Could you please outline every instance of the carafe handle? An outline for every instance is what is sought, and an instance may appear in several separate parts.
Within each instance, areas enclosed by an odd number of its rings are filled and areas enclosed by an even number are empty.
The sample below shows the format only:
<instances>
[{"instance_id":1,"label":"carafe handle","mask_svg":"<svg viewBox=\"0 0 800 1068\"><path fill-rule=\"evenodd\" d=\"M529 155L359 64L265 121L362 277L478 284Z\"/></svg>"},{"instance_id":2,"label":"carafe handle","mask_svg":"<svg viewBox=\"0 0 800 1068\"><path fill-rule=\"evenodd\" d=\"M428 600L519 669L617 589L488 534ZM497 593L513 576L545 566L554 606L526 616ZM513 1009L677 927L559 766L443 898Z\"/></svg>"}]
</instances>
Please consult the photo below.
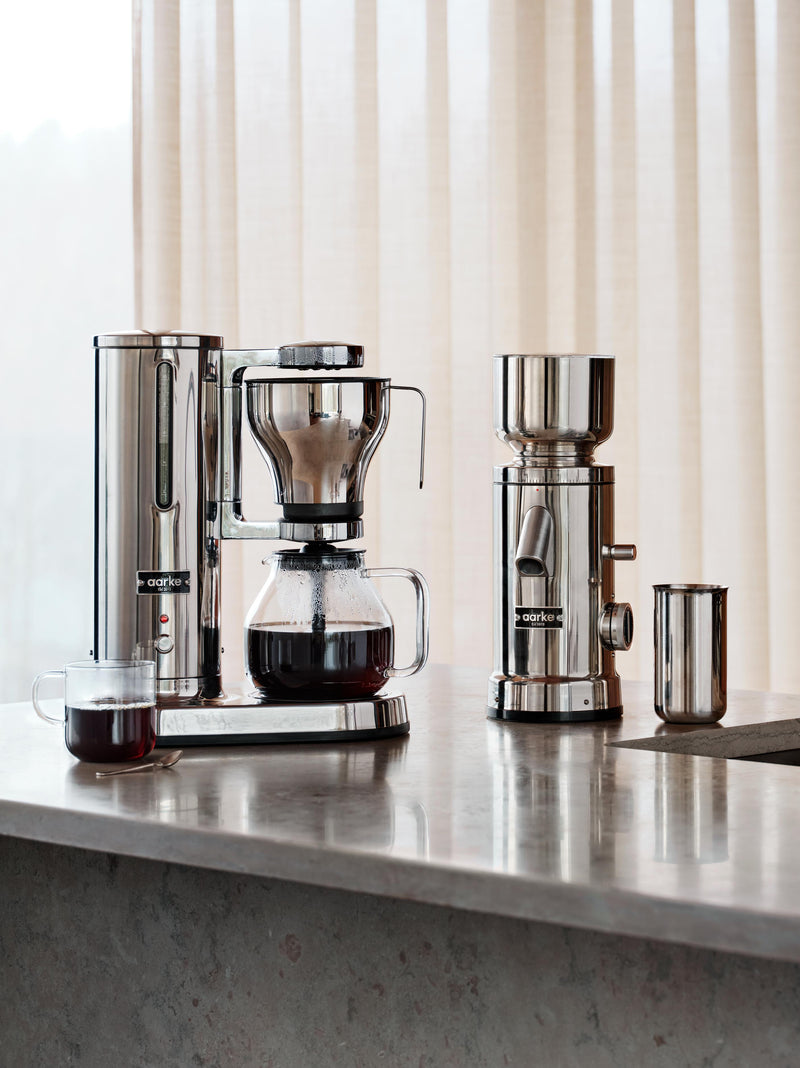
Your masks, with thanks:
<instances>
[{"instance_id":1,"label":"carafe handle","mask_svg":"<svg viewBox=\"0 0 800 1068\"><path fill-rule=\"evenodd\" d=\"M427 661L429 648L429 593L427 583L423 576L413 569L401 568L378 568L376 569L365 569L364 573L367 578L396 577L404 578L412 583L416 594L416 655L411 665L403 668L391 667L387 668L384 673L386 677L404 677L412 675L421 669Z\"/></svg>"}]
</instances>

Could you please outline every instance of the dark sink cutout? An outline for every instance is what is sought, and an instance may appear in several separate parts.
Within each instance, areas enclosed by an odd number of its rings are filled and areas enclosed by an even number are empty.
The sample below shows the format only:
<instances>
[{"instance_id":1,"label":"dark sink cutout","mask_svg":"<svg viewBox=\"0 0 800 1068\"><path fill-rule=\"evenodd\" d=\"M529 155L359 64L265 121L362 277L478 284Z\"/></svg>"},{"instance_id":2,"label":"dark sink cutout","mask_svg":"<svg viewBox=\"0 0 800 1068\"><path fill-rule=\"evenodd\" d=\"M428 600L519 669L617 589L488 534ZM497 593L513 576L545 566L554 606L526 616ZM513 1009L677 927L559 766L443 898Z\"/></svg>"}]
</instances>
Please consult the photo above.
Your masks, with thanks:
<instances>
[{"instance_id":1,"label":"dark sink cutout","mask_svg":"<svg viewBox=\"0 0 800 1068\"><path fill-rule=\"evenodd\" d=\"M735 759L757 762L795 766L800 766L800 749L790 749L783 751L768 753L756 754L741 756Z\"/></svg>"},{"instance_id":2,"label":"dark sink cutout","mask_svg":"<svg viewBox=\"0 0 800 1068\"><path fill-rule=\"evenodd\" d=\"M676 725L664 725L659 734L653 737L616 741L608 744L615 747L700 756L707 756L800 766L800 719L786 719L725 728L719 723L710 728L695 728Z\"/></svg>"}]
</instances>

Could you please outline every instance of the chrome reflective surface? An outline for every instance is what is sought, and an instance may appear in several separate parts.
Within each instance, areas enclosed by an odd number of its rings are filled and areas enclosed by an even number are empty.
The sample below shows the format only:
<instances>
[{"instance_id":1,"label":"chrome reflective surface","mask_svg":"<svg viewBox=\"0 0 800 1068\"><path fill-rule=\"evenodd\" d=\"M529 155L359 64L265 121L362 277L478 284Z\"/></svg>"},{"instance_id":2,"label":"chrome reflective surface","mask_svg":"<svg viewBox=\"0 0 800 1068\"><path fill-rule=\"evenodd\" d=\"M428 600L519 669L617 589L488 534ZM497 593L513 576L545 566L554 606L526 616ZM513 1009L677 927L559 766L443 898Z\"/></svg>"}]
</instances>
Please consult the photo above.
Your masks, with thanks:
<instances>
[{"instance_id":1,"label":"chrome reflective surface","mask_svg":"<svg viewBox=\"0 0 800 1068\"><path fill-rule=\"evenodd\" d=\"M655 648L654 701L655 711L663 720L676 723L716 722L725 714L727 690L727 587L698 584L658 585L654 587L654 644Z\"/></svg>"},{"instance_id":2,"label":"chrome reflective surface","mask_svg":"<svg viewBox=\"0 0 800 1068\"><path fill-rule=\"evenodd\" d=\"M614 561L635 559L635 546L614 543L614 470L594 463L593 446L609 437L613 426L613 356L494 356L494 393L495 433L518 453L513 463L494 469L494 669L489 681L488 716L507 720L567 722L618 717L622 711L621 687L615 664L615 652L629 648L634 634L630 605L614 603Z\"/></svg>"},{"instance_id":3,"label":"chrome reflective surface","mask_svg":"<svg viewBox=\"0 0 800 1068\"><path fill-rule=\"evenodd\" d=\"M239 692L220 699L209 705L163 707L158 710L157 733L160 745L177 744L178 740L184 745L237 744L256 742L342 741L372 735L387 737L408 733L409 727L405 697L400 694L380 694L370 699L310 704L268 703L254 693Z\"/></svg>"},{"instance_id":4,"label":"chrome reflective surface","mask_svg":"<svg viewBox=\"0 0 800 1068\"><path fill-rule=\"evenodd\" d=\"M269 367L310 371L356 368L363 365L363 347L357 345L320 342L308 342L282 346L272 349L253 349L241 350L225 349L222 354L221 367L221 384L224 389L241 383L244 373L248 368Z\"/></svg>"},{"instance_id":5,"label":"chrome reflective surface","mask_svg":"<svg viewBox=\"0 0 800 1068\"><path fill-rule=\"evenodd\" d=\"M613 543L613 484L520 486L496 484L494 488L495 516L495 599L494 614L495 671L491 678L489 704L506 718L540 713L542 718L597 718L595 713L621 709L621 692L612 646L603 641L601 622L606 605L613 600L613 562L602 555L602 545ZM532 532L531 512L540 537L533 558L524 542ZM547 530L547 543L542 544L542 529ZM540 520L547 515L546 527Z\"/></svg>"},{"instance_id":6,"label":"chrome reflective surface","mask_svg":"<svg viewBox=\"0 0 800 1068\"><path fill-rule=\"evenodd\" d=\"M248 424L273 477L277 501L284 506L284 515L288 520L304 518L292 505L311 513L316 506L324 505L333 517L337 506L343 506L342 517L358 517L363 509L364 486L368 464L389 422L389 380L379 378L252 380L245 381Z\"/></svg>"},{"instance_id":7,"label":"chrome reflective surface","mask_svg":"<svg viewBox=\"0 0 800 1068\"><path fill-rule=\"evenodd\" d=\"M185 331L158 331L132 330L98 335L94 337L93 344L96 349L117 348L134 348L138 347L151 349L168 348L185 348L195 349L199 348L218 349L222 347L222 337L215 335L202 335Z\"/></svg>"},{"instance_id":8,"label":"chrome reflective surface","mask_svg":"<svg viewBox=\"0 0 800 1068\"><path fill-rule=\"evenodd\" d=\"M631 606L626 603L606 605L601 616L600 627L601 640L606 647L613 651L625 651L630 648L633 640L633 616Z\"/></svg>"},{"instance_id":9,"label":"chrome reflective surface","mask_svg":"<svg viewBox=\"0 0 800 1068\"><path fill-rule=\"evenodd\" d=\"M175 335L167 346L163 334L150 339L160 344L153 348L145 333L113 335L114 345L96 349L95 622L93 653L97 659L146 659L156 661L161 691L171 684L183 691L189 679L191 692L210 696L219 691L219 537L216 520L216 420L215 351L198 346L207 339L192 335Z\"/></svg>"},{"instance_id":10,"label":"chrome reflective surface","mask_svg":"<svg viewBox=\"0 0 800 1068\"><path fill-rule=\"evenodd\" d=\"M183 750L174 750L165 753L153 759L148 759L142 763L133 764L123 768L119 768L106 771L95 771L95 777L100 778L160 769L169 769L175 766L183 755Z\"/></svg>"},{"instance_id":11,"label":"chrome reflective surface","mask_svg":"<svg viewBox=\"0 0 800 1068\"><path fill-rule=\"evenodd\" d=\"M494 389L494 425L497 436L518 451L531 451L532 444L556 443L594 447L607 439L613 431L614 357L608 356L568 354L562 355L528 355L515 354L493 356Z\"/></svg>"},{"instance_id":12,"label":"chrome reflective surface","mask_svg":"<svg viewBox=\"0 0 800 1068\"><path fill-rule=\"evenodd\" d=\"M285 520L261 521L245 520L232 502L221 502L220 508L221 520L221 534L222 538L247 539L283 540L305 543L312 542L327 542L332 543L363 537L363 523L361 519L338 522L289 522Z\"/></svg>"},{"instance_id":13,"label":"chrome reflective surface","mask_svg":"<svg viewBox=\"0 0 800 1068\"><path fill-rule=\"evenodd\" d=\"M655 755L655 858L663 863L674 864L689 863L714 864L729 860L727 805L727 763L723 760L712 760L696 757L676 761L663 752Z\"/></svg>"}]
</instances>

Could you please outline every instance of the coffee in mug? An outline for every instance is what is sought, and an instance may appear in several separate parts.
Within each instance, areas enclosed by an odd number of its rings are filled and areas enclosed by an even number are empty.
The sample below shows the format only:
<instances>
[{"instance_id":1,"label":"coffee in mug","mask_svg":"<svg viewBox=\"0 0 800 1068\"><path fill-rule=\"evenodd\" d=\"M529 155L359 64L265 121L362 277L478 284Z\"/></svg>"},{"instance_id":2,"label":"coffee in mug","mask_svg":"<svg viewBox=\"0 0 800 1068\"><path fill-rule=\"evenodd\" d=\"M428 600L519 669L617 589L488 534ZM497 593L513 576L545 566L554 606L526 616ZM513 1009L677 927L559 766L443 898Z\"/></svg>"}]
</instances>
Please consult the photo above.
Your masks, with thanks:
<instances>
[{"instance_id":1,"label":"coffee in mug","mask_svg":"<svg viewBox=\"0 0 800 1068\"><path fill-rule=\"evenodd\" d=\"M136 760L149 754L156 744L155 662L150 661L128 661L106 660L73 662L61 670L41 672L34 680L32 694L33 705L38 715L47 722L64 725L66 748L78 759L89 762L115 762ZM65 709L63 717L53 717L42 709L38 697L40 685L48 677L64 678L65 694Z\"/></svg>"}]
</instances>

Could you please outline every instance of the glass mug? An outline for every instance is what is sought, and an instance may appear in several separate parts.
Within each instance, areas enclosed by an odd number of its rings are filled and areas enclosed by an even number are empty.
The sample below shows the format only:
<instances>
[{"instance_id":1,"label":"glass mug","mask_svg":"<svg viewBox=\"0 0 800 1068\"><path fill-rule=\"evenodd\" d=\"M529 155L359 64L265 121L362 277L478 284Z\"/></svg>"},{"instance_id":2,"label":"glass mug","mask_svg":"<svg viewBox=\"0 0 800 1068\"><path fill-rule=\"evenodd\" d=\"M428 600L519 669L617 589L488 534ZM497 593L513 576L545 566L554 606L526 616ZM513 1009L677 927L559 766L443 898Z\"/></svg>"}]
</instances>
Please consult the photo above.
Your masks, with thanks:
<instances>
[{"instance_id":1,"label":"glass mug","mask_svg":"<svg viewBox=\"0 0 800 1068\"><path fill-rule=\"evenodd\" d=\"M36 713L46 722L64 725L66 748L79 760L91 762L133 761L147 755L154 749L156 738L156 666L153 661L108 660L72 662L62 670L41 672L35 679L32 688L32 700ZM65 690L65 711L63 717L54 717L44 711L38 702L38 692L43 679L62 676Z\"/></svg>"}]
</instances>

